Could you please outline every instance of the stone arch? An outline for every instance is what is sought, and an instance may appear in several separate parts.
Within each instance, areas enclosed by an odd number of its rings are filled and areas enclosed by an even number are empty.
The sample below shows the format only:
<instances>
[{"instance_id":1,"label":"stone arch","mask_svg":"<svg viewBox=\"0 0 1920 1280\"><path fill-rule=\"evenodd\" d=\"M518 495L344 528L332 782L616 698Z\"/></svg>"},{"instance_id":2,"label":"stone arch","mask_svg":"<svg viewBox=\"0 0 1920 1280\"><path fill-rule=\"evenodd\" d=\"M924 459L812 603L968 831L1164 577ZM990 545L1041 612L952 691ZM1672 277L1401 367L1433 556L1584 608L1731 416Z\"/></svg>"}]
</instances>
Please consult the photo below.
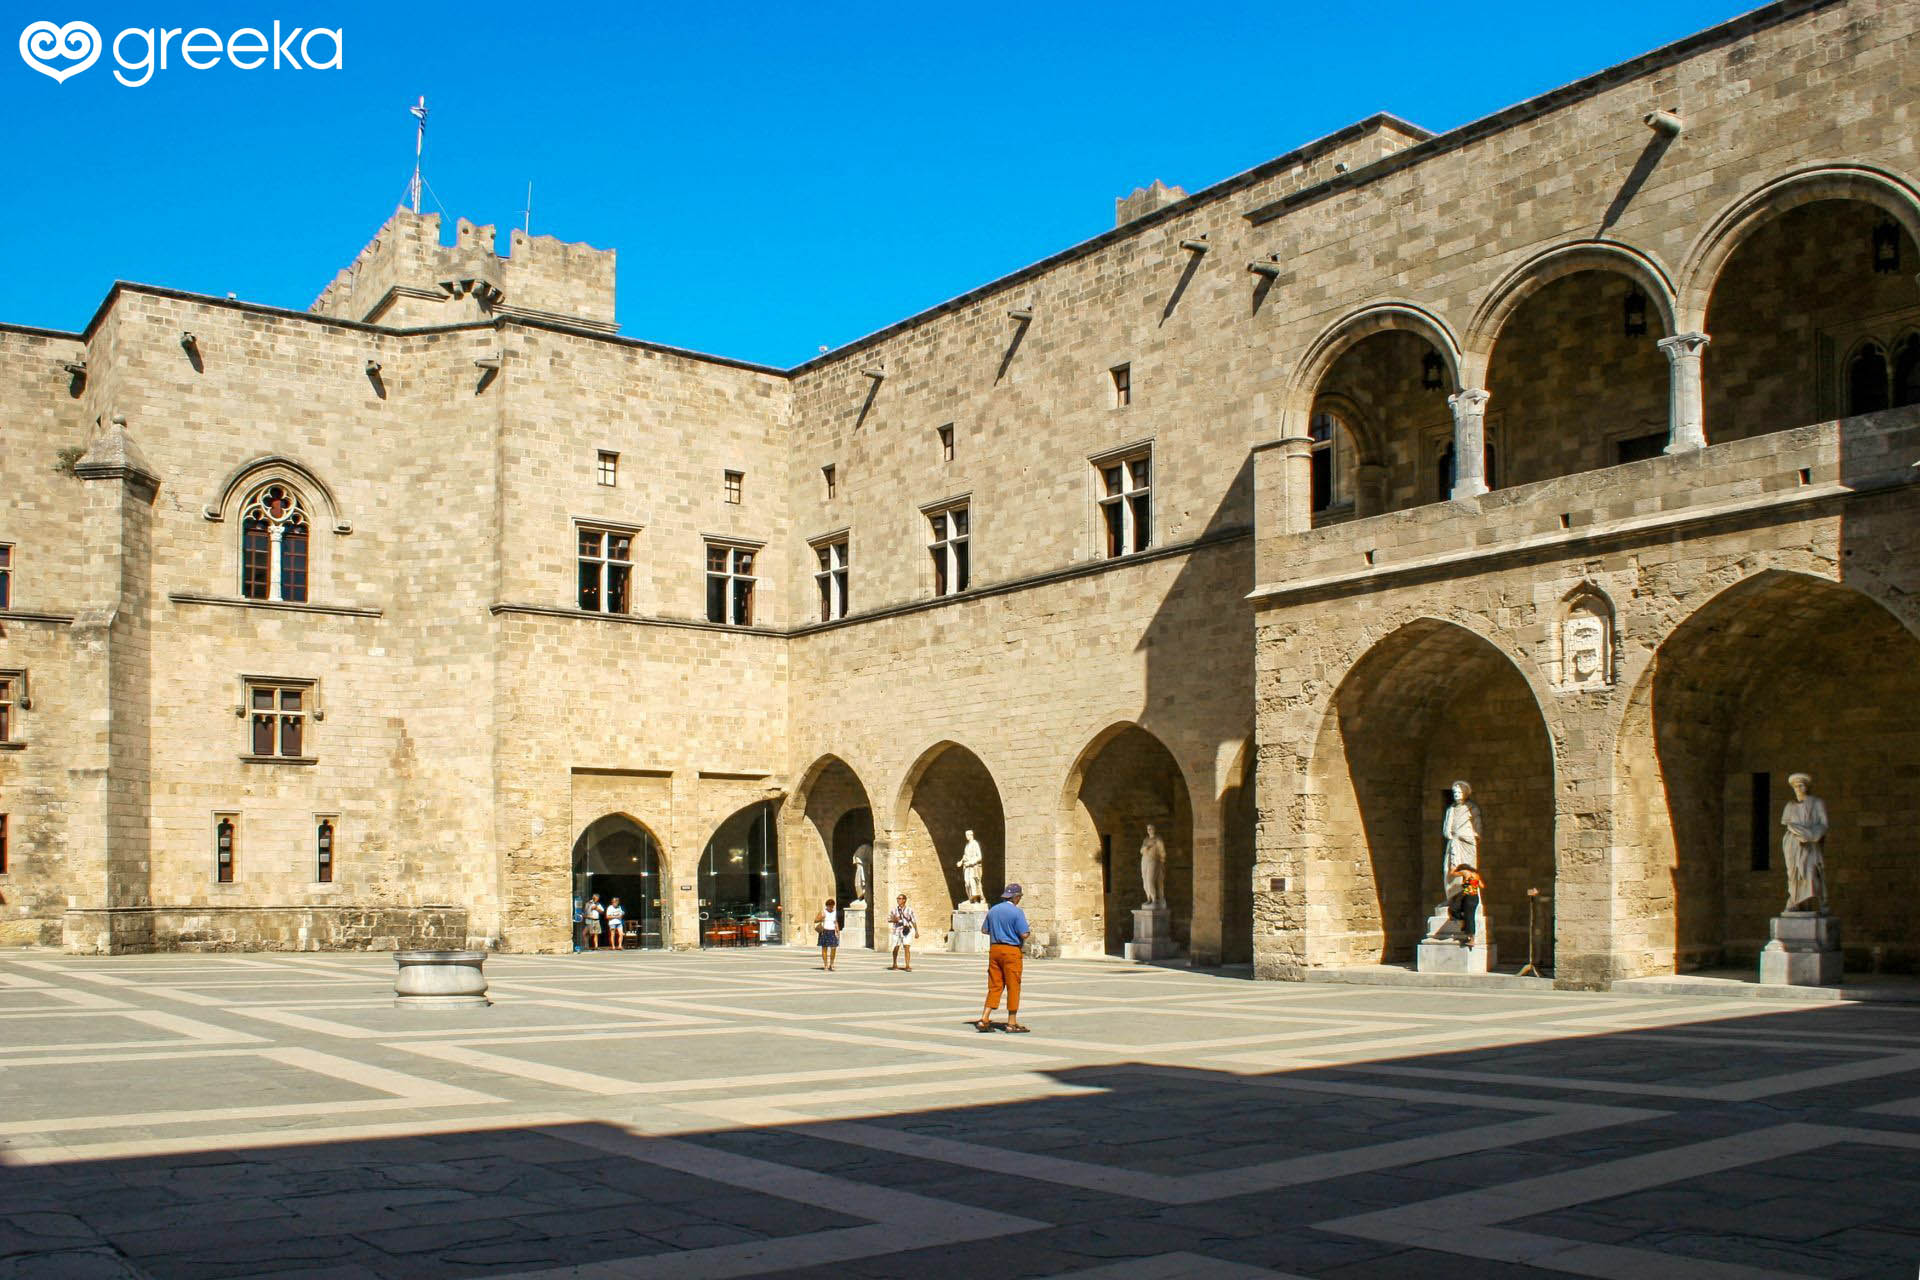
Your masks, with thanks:
<instances>
[{"instance_id":1,"label":"stone arch","mask_svg":"<svg viewBox=\"0 0 1920 1280\"><path fill-rule=\"evenodd\" d=\"M240 498L277 479L291 484L310 499L324 505L328 527L336 534L350 534L353 526L346 517L334 492L316 471L294 458L283 455L263 455L242 464L228 473L203 507L203 518L215 522L224 521L233 513Z\"/></svg>"},{"instance_id":2,"label":"stone arch","mask_svg":"<svg viewBox=\"0 0 1920 1280\"><path fill-rule=\"evenodd\" d=\"M1462 349L1450 327L1434 312L1408 301L1382 301L1362 308L1339 319L1314 339L1297 363L1287 394L1286 407L1293 420L1286 425L1283 435L1304 434L1303 429L1324 377L1341 355L1366 338L1385 332L1411 332L1425 339L1441 356L1451 380L1450 390L1461 387Z\"/></svg>"},{"instance_id":3,"label":"stone arch","mask_svg":"<svg viewBox=\"0 0 1920 1280\"><path fill-rule=\"evenodd\" d=\"M1165 888L1177 943L1189 945L1195 900L1194 817L1188 778L1177 757L1159 736L1130 719L1112 723L1095 734L1069 767L1059 798L1057 824L1063 843L1056 865L1059 878L1056 938L1063 954L1123 954L1126 942L1134 941L1132 911L1144 903L1138 855L1149 822L1166 845Z\"/></svg>"},{"instance_id":4,"label":"stone arch","mask_svg":"<svg viewBox=\"0 0 1920 1280\"><path fill-rule=\"evenodd\" d=\"M581 902L591 893L600 892L602 903L619 896L627 913L627 932L632 945L645 949L662 949L672 944L672 886L663 846L651 826L628 812L613 812L597 818L582 828L573 845L571 869L574 899Z\"/></svg>"},{"instance_id":5,"label":"stone arch","mask_svg":"<svg viewBox=\"0 0 1920 1280\"><path fill-rule=\"evenodd\" d=\"M1911 781L1920 770L1920 729L1911 712L1920 702L1920 636L1873 592L1809 573L1767 567L1724 588L1675 625L1656 648L1624 703L1614 759L1616 948L1624 974L1657 973L1732 966L1749 970L1785 897L1777 826L1790 771L1810 772L1833 817L1826 862L1834 912L1844 920L1849 967L1868 964L1876 947L1885 968L1920 969L1920 859L1913 858L1908 834L1920 823L1920 798Z\"/></svg>"},{"instance_id":6,"label":"stone arch","mask_svg":"<svg viewBox=\"0 0 1920 1280\"><path fill-rule=\"evenodd\" d=\"M1429 913L1442 896L1440 824L1449 784L1459 777L1471 782L1486 819L1480 867L1488 880L1486 927L1506 956L1525 955L1525 889L1538 887L1551 903L1556 865L1556 760L1539 673L1484 636L1456 622L1420 616L1378 639L1350 666L1327 704L1308 768L1310 803L1322 820L1317 844L1306 859L1306 898L1317 927L1309 930L1307 960L1316 966L1410 961ZM1542 940L1551 959L1551 927Z\"/></svg>"},{"instance_id":7,"label":"stone arch","mask_svg":"<svg viewBox=\"0 0 1920 1280\"><path fill-rule=\"evenodd\" d=\"M734 945L784 934L790 940L803 934L814 907L804 900L788 900L781 887L780 801L762 798L734 810L713 829L701 847L695 874L699 912L701 945Z\"/></svg>"},{"instance_id":8,"label":"stone arch","mask_svg":"<svg viewBox=\"0 0 1920 1280\"><path fill-rule=\"evenodd\" d=\"M869 897L879 870L870 850L877 848L875 818L868 790L854 767L838 754L827 753L815 760L803 773L786 808L785 848L782 867L783 885L789 898L804 905L831 895L842 900L853 888L852 857L861 844L869 847Z\"/></svg>"},{"instance_id":9,"label":"stone arch","mask_svg":"<svg viewBox=\"0 0 1920 1280\"><path fill-rule=\"evenodd\" d=\"M1005 816L998 786L986 763L973 750L948 738L923 749L909 768L896 794L891 828L896 844L893 854L897 892L907 892L930 923L922 926L930 933L943 922L944 910L965 900L960 866L968 829L974 830L984 858L983 885L988 902L997 900L1006 878Z\"/></svg>"},{"instance_id":10,"label":"stone arch","mask_svg":"<svg viewBox=\"0 0 1920 1280\"><path fill-rule=\"evenodd\" d=\"M1494 286L1476 310L1466 332L1463 348L1464 375L1475 385L1484 386L1488 362L1500 332L1514 311L1537 290L1567 276L1586 271L1603 271L1628 277L1645 293L1656 310L1665 334L1676 333L1677 301L1671 277L1654 256L1618 241L1580 241L1553 246L1518 265Z\"/></svg>"},{"instance_id":11,"label":"stone arch","mask_svg":"<svg viewBox=\"0 0 1920 1280\"><path fill-rule=\"evenodd\" d=\"M1880 168L1838 163L1813 165L1780 175L1727 206L1709 222L1689 253L1679 275L1678 322L1680 332L1704 330L1712 293L1731 255L1758 226L1797 207L1821 201L1853 201L1876 207L1901 226L1912 243L1920 244L1920 190L1904 178Z\"/></svg>"}]
</instances>

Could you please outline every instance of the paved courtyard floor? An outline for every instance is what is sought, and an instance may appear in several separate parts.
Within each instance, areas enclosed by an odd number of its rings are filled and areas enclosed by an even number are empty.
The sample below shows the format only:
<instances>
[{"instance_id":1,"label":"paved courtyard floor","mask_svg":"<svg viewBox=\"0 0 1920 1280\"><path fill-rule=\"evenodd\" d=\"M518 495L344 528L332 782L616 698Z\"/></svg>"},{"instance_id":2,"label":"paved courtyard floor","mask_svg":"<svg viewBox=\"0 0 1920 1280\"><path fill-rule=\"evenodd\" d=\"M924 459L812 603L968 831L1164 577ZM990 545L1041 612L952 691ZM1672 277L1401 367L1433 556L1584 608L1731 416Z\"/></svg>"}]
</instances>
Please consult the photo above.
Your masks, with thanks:
<instances>
[{"instance_id":1,"label":"paved courtyard floor","mask_svg":"<svg viewBox=\"0 0 1920 1280\"><path fill-rule=\"evenodd\" d=\"M1920 1275L1920 1009L1896 1005L1789 1005L1663 996L1253 983L1229 976L1068 960L1028 964L1027 1036L973 1031L983 981L978 959L923 954L912 974L886 971L885 955L849 951L830 975L811 951L491 958L493 1008L394 1009L389 956L0 957L0 1276L438 1280L443 1277L1075 1277L1079 1280L1174 1280L1179 1277L1889 1277Z\"/></svg>"}]
</instances>

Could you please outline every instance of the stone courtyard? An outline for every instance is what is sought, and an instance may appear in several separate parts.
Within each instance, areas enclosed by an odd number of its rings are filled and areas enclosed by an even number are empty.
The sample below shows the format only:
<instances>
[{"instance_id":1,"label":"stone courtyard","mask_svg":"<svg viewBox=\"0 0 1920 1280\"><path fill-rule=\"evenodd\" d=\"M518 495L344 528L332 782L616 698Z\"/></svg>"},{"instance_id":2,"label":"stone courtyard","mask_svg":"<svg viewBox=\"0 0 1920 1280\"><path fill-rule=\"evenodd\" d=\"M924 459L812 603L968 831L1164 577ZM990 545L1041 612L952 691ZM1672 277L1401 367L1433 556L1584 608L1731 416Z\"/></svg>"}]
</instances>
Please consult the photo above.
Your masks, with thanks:
<instances>
[{"instance_id":1,"label":"stone courtyard","mask_svg":"<svg viewBox=\"0 0 1920 1280\"><path fill-rule=\"evenodd\" d=\"M1796 1002L1555 991L1549 984L1454 989L1246 981L1242 975L1069 959L1028 966L1027 1037L978 1033L979 961L930 953L899 974L876 953L850 950L832 975L804 948L490 958L492 1008L394 1009L388 956L358 954L78 957L20 952L0 960L0 1277L654 1277L1075 1277L1079 1280L1171 1280L1176 1277L1912 1277L1920 1263L1920 1007L1895 1003Z\"/></svg>"}]
</instances>

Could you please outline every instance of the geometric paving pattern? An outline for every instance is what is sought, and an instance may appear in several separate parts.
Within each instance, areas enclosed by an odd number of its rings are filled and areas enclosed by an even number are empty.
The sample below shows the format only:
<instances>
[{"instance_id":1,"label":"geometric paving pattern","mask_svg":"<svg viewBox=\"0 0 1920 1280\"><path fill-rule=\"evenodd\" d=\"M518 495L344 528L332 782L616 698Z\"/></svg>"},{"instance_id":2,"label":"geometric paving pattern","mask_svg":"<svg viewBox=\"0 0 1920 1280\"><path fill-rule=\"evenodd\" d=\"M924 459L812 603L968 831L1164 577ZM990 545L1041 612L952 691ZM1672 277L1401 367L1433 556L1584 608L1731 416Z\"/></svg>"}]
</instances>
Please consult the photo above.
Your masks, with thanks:
<instances>
[{"instance_id":1,"label":"geometric paving pattern","mask_svg":"<svg viewBox=\"0 0 1920 1280\"><path fill-rule=\"evenodd\" d=\"M848 952L832 975L807 950L489 958L491 1009L394 1009L386 955L0 957L0 1277L302 1277L313 1280L491 1277L1074 1277L1078 1280L1180 1280L1185 1277L1913 1277L1920 1274L1920 1009L1888 1005L1771 1006L1699 997L1255 983L1231 976L1087 961L1030 963L1021 1037L973 1031L984 977L979 959L922 954L912 974L887 972L884 953Z\"/></svg>"}]
</instances>

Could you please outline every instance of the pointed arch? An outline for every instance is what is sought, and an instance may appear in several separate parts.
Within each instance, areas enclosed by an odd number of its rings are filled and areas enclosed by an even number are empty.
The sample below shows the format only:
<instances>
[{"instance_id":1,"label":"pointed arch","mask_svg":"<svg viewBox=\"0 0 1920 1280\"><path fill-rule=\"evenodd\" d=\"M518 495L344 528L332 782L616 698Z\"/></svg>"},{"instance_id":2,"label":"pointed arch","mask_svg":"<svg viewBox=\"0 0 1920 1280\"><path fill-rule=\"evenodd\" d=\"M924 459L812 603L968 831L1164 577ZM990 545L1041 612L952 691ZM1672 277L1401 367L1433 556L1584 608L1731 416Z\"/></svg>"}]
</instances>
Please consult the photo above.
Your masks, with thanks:
<instances>
[{"instance_id":1,"label":"pointed arch","mask_svg":"<svg viewBox=\"0 0 1920 1280\"><path fill-rule=\"evenodd\" d=\"M262 455L240 465L228 473L203 507L203 518L215 522L226 520L234 511L238 499L275 480L286 482L323 505L329 527L338 535L352 532L352 523L347 519L333 490L315 470L287 455Z\"/></svg>"},{"instance_id":2,"label":"pointed arch","mask_svg":"<svg viewBox=\"0 0 1920 1280\"><path fill-rule=\"evenodd\" d=\"M1411 332L1425 339L1439 353L1448 370L1453 388L1461 387L1462 349L1450 327L1431 310L1406 301L1381 301L1352 312L1326 328L1307 348L1297 363L1287 394L1286 408L1297 420L1286 427L1285 434L1304 434L1303 429L1323 378L1343 353L1366 338L1382 332L1398 331Z\"/></svg>"}]
</instances>

